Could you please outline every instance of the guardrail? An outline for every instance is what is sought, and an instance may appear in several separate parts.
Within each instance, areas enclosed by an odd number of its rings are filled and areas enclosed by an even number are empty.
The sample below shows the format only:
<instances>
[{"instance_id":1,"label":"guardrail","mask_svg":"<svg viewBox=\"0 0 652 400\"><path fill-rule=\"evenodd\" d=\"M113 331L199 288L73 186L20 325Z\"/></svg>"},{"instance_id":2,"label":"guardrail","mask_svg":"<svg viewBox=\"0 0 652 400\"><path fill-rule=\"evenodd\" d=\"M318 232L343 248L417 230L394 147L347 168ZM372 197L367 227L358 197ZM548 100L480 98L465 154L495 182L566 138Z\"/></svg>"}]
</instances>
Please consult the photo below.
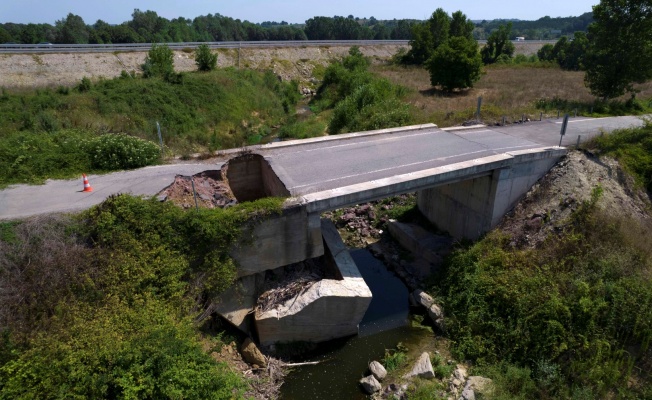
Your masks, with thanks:
<instances>
[{"instance_id":1,"label":"guardrail","mask_svg":"<svg viewBox=\"0 0 652 400\"><path fill-rule=\"evenodd\" d=\"M164 43L173 50L194 49L200 45L205 44L213 49L224 48L228 49L241 48L263 48L286 47L316 47L339 46L362 46L385 45L401 45L405 46L409 45L409 40L347 40L333 41L306 40L302 41L264 41L196 42ZM0 53L63 53L86 52L144 52L149 50L153 43L96 44L58 44L43 43L39 44L0 44ZM532 40L530 41L512 41L516 43L552 43L556 41ZM479 40L480 45L486 40Z\"/></svg>"}]
</instances>

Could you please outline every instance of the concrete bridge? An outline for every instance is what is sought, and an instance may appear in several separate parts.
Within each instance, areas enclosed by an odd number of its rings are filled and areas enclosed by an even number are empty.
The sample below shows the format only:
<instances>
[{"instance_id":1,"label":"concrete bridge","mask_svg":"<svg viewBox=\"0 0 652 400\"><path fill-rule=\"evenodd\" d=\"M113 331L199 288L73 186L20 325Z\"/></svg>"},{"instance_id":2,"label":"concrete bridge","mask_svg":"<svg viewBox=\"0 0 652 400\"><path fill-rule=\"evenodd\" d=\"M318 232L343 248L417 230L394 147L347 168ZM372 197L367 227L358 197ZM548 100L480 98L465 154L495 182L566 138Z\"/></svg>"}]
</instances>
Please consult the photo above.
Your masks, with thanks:
<instances>
[{"instance_id":1,"label":"concrete bridge","mask_svg":"<svg viewBox=\"0 0 652 400\"><path fill-rule=\"evenodd\" d=\"M459 238L475 239L495 227L504 214L566 153L566 147L558 147L561 120L549 120L506 127L473 127L442 130L430 124L296 141L274 143L254 148L254 154L229 161L227 177L234 194L240 199L249 200L267 196L290 197L286 204L286 214L279 220L262 225L258 234L257 251L239 253L242 269L241 274L255 273L322 254L319 215L323 212L405 193L417 192L419 210L437 227ZM642 120L632 117L598 119L572 118L562 144L576 144L579 135L585 140L601 132L627 126L642 125Z\"/></svg>"}]
</instances>

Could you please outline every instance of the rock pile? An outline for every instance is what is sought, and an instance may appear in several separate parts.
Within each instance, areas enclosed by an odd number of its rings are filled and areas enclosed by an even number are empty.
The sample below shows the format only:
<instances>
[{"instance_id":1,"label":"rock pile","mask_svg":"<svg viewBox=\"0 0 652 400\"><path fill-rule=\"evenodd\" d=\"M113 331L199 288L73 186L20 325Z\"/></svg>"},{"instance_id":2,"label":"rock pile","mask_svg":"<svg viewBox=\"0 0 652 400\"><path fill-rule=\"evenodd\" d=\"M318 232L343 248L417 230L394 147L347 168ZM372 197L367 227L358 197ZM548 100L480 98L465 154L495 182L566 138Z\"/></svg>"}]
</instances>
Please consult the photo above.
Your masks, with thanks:
<instances>
[{"instance_id":1,"label":"rock pile","mask_svg":"<svg viewBox=\"0 0 652 400\"><path fill-rule=\"evenodd\" d=\"M181 207L186 209L195 207L195 199L194 192L197 196L197 203L199 207L210 208L222 208L229 207L238 203L228 185L222 180L220 171L206 171L192 176L186 176L178 175L173 183L161 192L158 197L162 201L171 201Z\"/></svg>"}]
</instances>

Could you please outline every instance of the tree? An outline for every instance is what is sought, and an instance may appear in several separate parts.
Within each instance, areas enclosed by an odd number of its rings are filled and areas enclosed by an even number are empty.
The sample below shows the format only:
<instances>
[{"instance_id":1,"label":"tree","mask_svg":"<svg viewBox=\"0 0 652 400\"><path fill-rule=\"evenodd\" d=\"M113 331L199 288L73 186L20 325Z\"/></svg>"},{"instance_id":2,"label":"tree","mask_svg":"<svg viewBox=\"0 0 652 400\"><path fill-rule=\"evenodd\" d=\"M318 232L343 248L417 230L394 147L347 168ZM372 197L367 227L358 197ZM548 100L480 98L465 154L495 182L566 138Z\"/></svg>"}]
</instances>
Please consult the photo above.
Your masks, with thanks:
<instances>
[{"instance_id":1,"label":"tree","mask_svg":"<svg viewBox=\"0 0 652 400\"><path fill-rule=\"evenodd\" d=\"M454 36L435 50L432 56L427 63L427 68L430 74L431 84L434 86L440 85L446 91L451 92L456 89L463 89L471 87L480 79L482 66L483 65L476 40L461 36Z\"/></svg>"},{"instance_id":2,"label":"tree","mask_svg":"<svg viewBox=\"0 0 652 400\"><path fill-rule=\"evenodd\" d=\"M428 21L428 25L432 34L434 49L433 47L433 51L441 45L447 41L450 34L451 22L451 18L442 8L438 8L433 13Z\"/></svg>"},{"instance_id":3,"label":"tree","mask_svg":"<svg viewBox=\"0 0 652 400\"><path fill-rule=\"evenodd\" d=\"M7 32L1 25L0 27L0 43L5 43L13 41L13 39L9 32Z\"/></svg>"},{"instance_id":4,"label":"tree","mask_svg":"<svg viewBox=\"0 0 652 400\"><path fill-rule=\"evenodd\" d=\"M328 17L315 17L306 21L306 24L304 30L306 35L309 40L333 40L334 36L333 31L333 20Z\"/></svg>"},{"instance_id":5,"label":"tree","mask_svg":"<svg viewBox=\"0 0 652 400\"><path fill-rule=\"evenodd\" d=\"M589 45L584 60L586 70L585 83L594 95L607 99L620 96L628 92L635 96L634 83L642 83L652 78L652 43L650 39L652 32L652 6L649 1L631 0L601 0L600 4L593 7L593 17L595 22L589 26Z\"/></svg>"},{"instance_id":6,"label":"tree","mask_svg":"<svg viewBox=\"0 0 652 400\"><path fill-rule=\"evenodd\" d=\"M65 20L56 21L56 27L58 28L57 41L58 43L71 44L87 44L89 41L89 32L87 27L83 20L80 16L69 13Z\"/></svg>"},{"instance_id":7,"label":"tree","mask_svg":"<svg viewBox=\"0 0 652 400\"><path fill-rule=\"evenodd\" d=\"M539 60L544 61L554 61L553 51L554 47L553 45L548 43L549 44L545 44L542 48L537 51L537 56Z\"/></svg>"},{"instance_id":8,"label":"tree","mask_svg":"<svg viewBox=\"0 0 652 400\"><path fill-rule=\"evenodd\" d=\"M145 62L141 67L144 77L149 78L147 77L160 76L167 79L170 75L174 74L173 61L174 58L172 50L166 45L161 45L153 44L146 57Z\"/></svg>"},{"instance_id":9,"label":"tree","mask_svg":"<svg viewBox=\"0 0 652 400\"><path fill-rule=\"evenodd\" d=\"M213 54L207 44L201 44L195 51L195 62L197 66L199 71L210 71L216 69L217 59L217 54Z\"/></svg>"},{"instance_id":10,"label":"tree","mask_svg":"<svg viewBox=\"0 0 652 400\"><path fill-rule=\"evenodd\" d=\"M514 46L510 39L512 27L512 23L511 22L506 25L500 25L499 28L492 32L487 39L487 44L481 49L482 60L484 64L491 64L495 62L504 55L503 60L506 56L510 60L515 50Z\"/></svg>"},{"instance_id":11,"label":"tree","mask_svg":"<svg viewBox=\"0 0 652 400\"><path fill-rule=\"evenodd\" d=\"M450 34L451 29L451 18L442 8L438 8L425 23L412 25L411 32L410 49L404 59L405 63L423 65L440 45L446 42Z\"/></svg>"},{"instance_id":12,"label":"tree","mask_svg":"<svg viewBox=\"0 0 652 400\"><path fill-rule=\"evenodd\" d=\"M457 11L452 14L452 18L450 24L450 36L464 37L468 39L472 39L475 26L473 22L467 19L466 15L459 11Z\"/></svg>"},{"instance_id":13,"label":"tree","mask_svg":"<svg viewBox=\"0 0 652 400\"><path fill-rule=\"evenodd\" d=\"M589 44L587 36L584 32L575 32L574 37L571 41L568 42L563 59L560 63L560 66L564 69L577 71L583 69L583 59Z\"/></svg>"}]
</instances>

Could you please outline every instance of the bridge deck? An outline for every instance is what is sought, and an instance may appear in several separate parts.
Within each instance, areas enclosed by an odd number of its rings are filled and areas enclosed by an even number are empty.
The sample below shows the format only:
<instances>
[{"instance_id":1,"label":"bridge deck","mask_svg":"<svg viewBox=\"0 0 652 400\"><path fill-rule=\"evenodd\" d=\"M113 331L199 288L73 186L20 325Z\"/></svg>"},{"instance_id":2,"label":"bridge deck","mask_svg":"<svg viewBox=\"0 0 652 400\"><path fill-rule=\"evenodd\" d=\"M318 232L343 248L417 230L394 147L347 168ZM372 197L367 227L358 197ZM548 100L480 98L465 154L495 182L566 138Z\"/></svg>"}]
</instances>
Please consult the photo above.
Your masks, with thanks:
<instances>
[{"instance_id":1,"label":"bridge deck","mask_svg":"<svg viewBox=\"0 0 652 400\"><path fill-rule=\"evenodd\" d=\"M359 136L354 134L290 146L263 146L262 153L293 196L298 196L421 171L438 167L515 151L555 146L559 144L560 120L553 119L503 127L487 127L479 129L442 130L432 125L425 125L420 129L415 129ZM578 117L571 120L562 145L570 145L576 143L578 133L585 139L590 135L596 135L601 129L610 130L625 125L640 125L641 121L635 117L592 119Z\"/></svg>"}]
</instances>

